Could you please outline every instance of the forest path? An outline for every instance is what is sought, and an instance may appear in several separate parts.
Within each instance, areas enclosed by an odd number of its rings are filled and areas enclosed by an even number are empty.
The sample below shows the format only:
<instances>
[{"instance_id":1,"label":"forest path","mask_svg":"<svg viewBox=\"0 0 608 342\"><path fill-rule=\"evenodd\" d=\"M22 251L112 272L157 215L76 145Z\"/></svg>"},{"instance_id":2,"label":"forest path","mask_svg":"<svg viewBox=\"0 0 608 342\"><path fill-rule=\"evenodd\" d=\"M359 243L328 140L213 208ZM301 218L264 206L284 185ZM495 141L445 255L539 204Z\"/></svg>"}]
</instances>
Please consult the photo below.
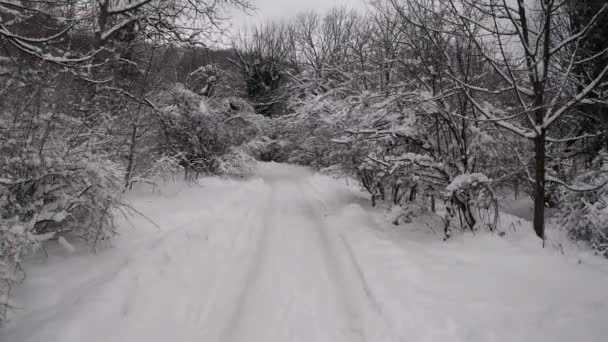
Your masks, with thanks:
<instances>
[{"instance_id":1,"label":"forest path","mask_svg":"<svg viewBox=\"0 0 608 342\"><path fill-rule=\"evenodd\" d=\"M161 208L143 208L154 217L162 212L161 227L173 226L152 238L146 238L133 245L130 252L100 274L69 289L56 307L31 314L29 320L39 321L42 326L35 330L17 329L19 333L8 337L7 341L78 341L102 339L108 341L171 341L268 342L279 341L352 342L375 341L379 330L386 335L386 329L367 298L355 265L337 231L325 224L326 206L310 181L312 173L305 169L275 164L262 164L251 179L235 182L234 191L209 194L215 190L206 185L189 191L188 200Z\"/></svg>"},{"instance_id":2,"label":"forest path","mask_svg":"<svg viewBox=\"0 0 608 342\"><path fill-rule=\"evenodd\" d=\"M164 183L157 191L144 184L127 194L134 207L158 224L158 228L139 215L119 222L119 234L111 246L94 255L72 237L75 251L50 242L38 256L25 261L27 280L12 292L16 308L8 324L0 329L0 342L395 342L399 341L508 342L597 342L606 340L608 309L608 266L603 259L554 239L543 249L526 221L505 214L500 221L504 236L488 232L455 234L448 242L438 233L442 223L423 215L415 221L397 226L390 223L395 212L385 207L371 209L368 196L351 182L319 175L300 167L267 162L245 180L205 177L190 185L180 180Z\"/></svg>"}]
</instances>

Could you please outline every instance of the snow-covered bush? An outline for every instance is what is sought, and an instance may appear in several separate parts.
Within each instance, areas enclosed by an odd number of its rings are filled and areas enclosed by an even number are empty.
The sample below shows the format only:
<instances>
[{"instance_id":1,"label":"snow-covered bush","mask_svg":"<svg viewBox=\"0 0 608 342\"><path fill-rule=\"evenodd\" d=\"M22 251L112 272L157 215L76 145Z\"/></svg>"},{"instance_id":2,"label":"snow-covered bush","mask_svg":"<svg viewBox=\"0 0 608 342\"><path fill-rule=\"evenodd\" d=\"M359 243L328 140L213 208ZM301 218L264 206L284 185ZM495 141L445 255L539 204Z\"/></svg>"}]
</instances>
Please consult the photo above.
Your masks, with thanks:
<instances>
[{"instance_id":1,"label":"snow-covered bush","mask_svg":"<svg viewBox=\"0 0 608 342\"><path fill-rule=\"evenodd\" d=\"M221 173L234 175L249 172L251 161L260 158L261 154L270 148L272 140L264 137L269 134L270 124L270 119L254 113L251 106L244 100L235 98L211 100L196 94L179 84L170 87L159 95L157 101L161 112L160 123L166 154L180 156L182 167L198 172L209 173Z\"/></svg>"},{"instance_id":2,"label":"snow-covered bush","mask_svg":"<svg viewBox=\"0 0 608 342\"><path fill-rule=\"evenodd\" d=\"M0 295L5 296L12 285L18 280L15 275L20 263L21 256L37 246L39 242L67 233L81 238L94 248L101 242L110 238L114 233L113 209L120 205L121 183L121 174L118 167L103 155L90 152L80 153L70 153L67 146L59 141L49 144L47 149L43 151L34 147L26 141L0 138L0 226ZM82 149L78 146L73 149L77 151Z\"/></svg>"},{"instance_id":3,"label":"snow-covered bush","mask_svg":"<svg viewBox=\"0 0 608 342\"><path fill-rule=\"evenodd\" d=\"M23 273L20 264L21 255L36 247L37 243L31 235L24 233L24 224L15 218L10 219L0 219L0 325L7 313L12 307L10 301L10 293L13 287L23 279Z\"/></svg>"},{"instance_id":4,"label":"snow-covered bush","mask_svg":"<svg viewBox=\"0 0 608 342\"><path fill-rule=\"evenodd\" d=\"M258 160L265 161L275 161L280 162L286 160L285 151L285 146L287 143L283 141L278 141L271 139L266 136L259 136L238 146L234 146L229 148L228 152L221 156L217 160L217 169L218 173L231 176L245 176L251 174L254 170Z\"/></svg>"},{"instance_id":5,"label":"snow-covered bush","mask_svg":"<svg viewBox=\"0 0 608 342\"><path fill-rule=\"evenodd\" d=\"M289 158L290 152L292 145L288 141L282 140L272 140L267 144L265 145L263 150L258 150L259 159L263 161L286 162Z\"/></svg>"},{"instance_id":6,"label":"snow-covered bush","mask_svg":"<svg viewBox=\"0 0 608 342\"><path fill-rule=\"evenodd\" d=\"M237 147L231 147L228 152L217 159L217 169L219 173L224 175L241 177L249 175L254 171L257 161L251 155L241 148Z\"/></svg>"},{"instance_id":7,"label":"snow-covered bush","mask_svg":"<svg viewBox=\"0 0 608 342\"><path fill-rule=\"evenodd\" d=\"M496 197L490 186L491 181L484 173L472 173L470 174L462 174L455 177L451 183L445 188L446 202L450 208L446 217L446 227L450 225L449 218L450 211L458 208L467 227L471 229L478 229L481 224L490 230L494 230L497 226L499 212Z\"/></svg>"},{"instance_id":8,"label":"snow-covered bush","mask_svg":"<svg viewBox=\"0 0 608 342\"><path fill-rule=\"evenodd\" d=\"M588 242L593 249L608 258L608 153L601 153L594 161L592 165L592 169L584 173L576 178L575 184L579 185L577 191L570 190L566 188L562 188L560 192L559 211L558 220L561 225L566 228L571 238L576 241L583 241Z\"/></svg>"},{"instance_id":9,"label":"snow-covered bush","mask_svg":"<svg viewBox=\"0 0 608 342\"><path fill-rule=\"evenodd\" d=\"M159 94L157 102L162 113L159 119L167 155L180 155L182 159L182 167L200 172L213 172L214 159L226 152L229 146L230 137L222 124L222 118L215 114L202 97L186 89L183 85L178 84Z\"/></svg>"},{"instance_id":10,"label":"snow-covered bush","mask_svg":"<svg viewBox=\"0 0 608 342\"><path fill-rule=\"evenodd\" d=\"M228 151L230 146L239 144L237 135L243 132L243 129L229 130L229 123L233 124L238 119L230 120L224 114L223 109L214 108L205 98L190 91L180 84L176 84L158 96L158 101L162 114L160 120L166 148L170 154L175 155L179 154L182 158L182 163L184 167L200 172L214 173L216 165L216 159Z\"/></svg>"},{"instance_id":11,"label":"snow-covered bush","mask_svg":"<svg viewBox=\"0 0 608 342\"><path fill-rule=\"evenodd\" d=\"M120 192L119 180L121 175L118 167L103 156L91 153L85 153L74 155L64 154L65 150L53 149L42 155L32 147L19 145L15 140L0 141L0 152L3 156L0 160L0 167L4 170L0 188L3 200L1 208L2 218L9 220L17 218L21 222L28 222L31 226L26 230L31 234L42 235L64 231L69 231L92 243L107 239L112 233L113 226L108 211L118 204Z\"/></svg>"},{"instance_id":12,"label":"snow-covered bush","mask_svg":"<svg viewBox=\"0 0 608 342\"><path fill-rule=\"evenodd\" d=\"M162 113L160 117L160 124L163 136L165 149L168 155L179 155L182 159L181 163L184 168L206 173L231 173L236 172L236 166L245 161L244 153L252 152L251 146L244 146L249 142L266 134L269 126L269 119L252 112L252 108L245 100L233 98L215 101L211 101L186 89L183 85L177 84L158 95L158 105ZM243 145L242 149L232 148ZM250 158L254 156L254 152L250 154Z\"/></svg>"}]
</instances>

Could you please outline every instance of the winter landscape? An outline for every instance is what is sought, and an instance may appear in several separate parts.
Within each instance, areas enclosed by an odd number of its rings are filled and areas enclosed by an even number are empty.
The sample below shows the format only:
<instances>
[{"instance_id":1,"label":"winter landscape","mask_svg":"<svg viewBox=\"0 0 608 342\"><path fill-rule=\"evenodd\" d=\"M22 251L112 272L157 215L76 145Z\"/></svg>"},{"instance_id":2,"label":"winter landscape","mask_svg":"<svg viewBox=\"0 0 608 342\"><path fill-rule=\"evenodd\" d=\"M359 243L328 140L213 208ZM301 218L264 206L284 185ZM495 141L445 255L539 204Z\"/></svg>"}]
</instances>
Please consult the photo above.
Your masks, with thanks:
<instances>
[{"instance_id":1,"label":"winter landscape","mask_svg":"<svg viewBox=\"0 0 608 342\"><path fill-rule=\"evenodd\" d=\"M283 0L0 0L0 342L161 341L263 342L520 341L607 341L608 335L608 4L605 0Z\"/></svg>"}]
</instances>

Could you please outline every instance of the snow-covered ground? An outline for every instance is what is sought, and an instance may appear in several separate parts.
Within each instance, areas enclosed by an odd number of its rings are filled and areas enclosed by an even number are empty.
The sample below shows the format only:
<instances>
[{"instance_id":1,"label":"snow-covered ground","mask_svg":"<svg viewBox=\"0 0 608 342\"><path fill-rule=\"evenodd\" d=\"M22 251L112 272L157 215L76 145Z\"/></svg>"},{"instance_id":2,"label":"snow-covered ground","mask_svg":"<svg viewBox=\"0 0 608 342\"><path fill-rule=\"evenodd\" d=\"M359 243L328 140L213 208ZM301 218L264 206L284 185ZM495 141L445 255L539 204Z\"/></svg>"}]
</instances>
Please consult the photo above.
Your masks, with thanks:
<instances>
[{"instance_id":1,"label":"snow-covered ground","mask_svg":"<svg viewBox=\"0 0 608 342\"><path fill-rule=\"evenodd\" d=\"M262 163L253 177L240 181L206 177L193 187L177 182L155 191L140 188L129 195L134 206L160 226L156 227L139 216L121 223L121 234L111 246L92 256L78 244L61 243L27 262L28 278L14 293L14 301L23 308L12 314L10 322L0 330L0 342L193 341L220 342L293 341L319 342L362 341L374 342L395 341L526 341L606 341L608 334L608 263L569 245L559 245L555 239L543 250L526 222L506 215L502 220L506 237L488 233L461 234L444 243L438 226L433 230L419 222L394 227L381 211L370 209L366 196L344 181L315 175L299 167Z\"/></svg>"}]
</instances>

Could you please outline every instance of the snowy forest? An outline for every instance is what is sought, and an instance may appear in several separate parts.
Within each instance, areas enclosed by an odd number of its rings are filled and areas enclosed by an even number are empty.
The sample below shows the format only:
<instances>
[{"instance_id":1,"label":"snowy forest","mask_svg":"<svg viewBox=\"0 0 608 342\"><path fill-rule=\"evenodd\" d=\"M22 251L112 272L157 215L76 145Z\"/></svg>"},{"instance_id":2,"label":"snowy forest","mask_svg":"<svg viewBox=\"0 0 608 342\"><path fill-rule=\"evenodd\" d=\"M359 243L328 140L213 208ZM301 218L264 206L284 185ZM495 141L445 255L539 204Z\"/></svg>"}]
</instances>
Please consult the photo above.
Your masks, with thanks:
<instances>
[{"instance_id":1,"label":"snowy forest","mask_svg":"<svg viewBox=\"0 0 608 342\"><path fill-rule=\"evenodd\" d=\"M350 180L366 193L371 208L400 208L389 224L399 226L418 217L430 217L442 243L449 244L455 234L468 231L506 233L498 228L505 198L530 198L533 216L524 228L536 234L539 248L544 247L548 226L563 230L570 240L608 258L608 3L604 0L379 0L368 2L364 11L340 7L321 13L312 11L246 28L229 27L231 11L255 12L255 0L0 0L0 269L0 321L17 308L10 296L29 273L22 260L50 243L84 242L94 255L109 247L117 232L117 221L125 217L148 217L127 199L135 187L154 187L168 174L192 184L202 177L246 178L260 161L304 166L330 178Z\"/></svg>"}]
</instances>

